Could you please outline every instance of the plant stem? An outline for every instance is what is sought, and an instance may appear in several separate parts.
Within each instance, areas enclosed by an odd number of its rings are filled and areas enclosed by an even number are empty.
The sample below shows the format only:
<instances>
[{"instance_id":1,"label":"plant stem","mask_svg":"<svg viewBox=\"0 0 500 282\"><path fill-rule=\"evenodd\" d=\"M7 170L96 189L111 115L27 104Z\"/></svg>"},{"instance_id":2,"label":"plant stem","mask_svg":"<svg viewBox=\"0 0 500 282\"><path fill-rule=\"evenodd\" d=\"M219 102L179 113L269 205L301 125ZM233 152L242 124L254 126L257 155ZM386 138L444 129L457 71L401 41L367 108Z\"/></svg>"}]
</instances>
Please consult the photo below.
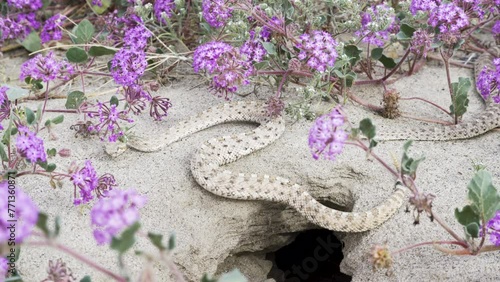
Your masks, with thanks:
<instances>
[{"instance_id":1,"label":"plant stem","mask_svg":"<svg viewBox=\"0 0 500 282\"><path fill-rule=\"evenodd\" d=\"M83 256L69 248L59 243L54 242L50 241L40 241L36 242L27 242L26 244L34 246L45 246L54 248L59 250L67 254L68 254L100 272L101 272L117 281L123 282L127 282L127 279L103 267L89 258Z\"/></svg>"},{"instance_id":2,"label":"plant stem","mask_svg":"<svg viewBox=\"0 0 500 282\"><path fill-rule=\"evenodd\" d=\"M400 100L419 100L427 103L430 104L435 107L446 113L447 115L452 116L451 112L448 111L442 107L433 102L423 98L419 97L411 97L407 98L400 98Z\"/></svg>"},{"instance_id":3,"label":"plant stem","mask_svg":"<svg viewBox=\"0 0 500 282\"><path fill-rule=\"evenodd\" d=\"M469 244L465 243L463 239L459 236L446 224L444 222L431 208L431 215L434 221L435 221L440 225L456 240L465 244L467 245Z\"/></svg>"},{"instance_id":4,"label":"plant stem","mask_svg":"<svg viewBox=\"0 0 500 282\"><path fill-rule=\"evenodd\" d=\"M386 75L380 79L378 80L381 82L385 81L391 76L399 69L406 59L407 57L410 53L410 50L409 47L404 55L395 67Z\"/></svg>"},{"instance_id":5,"label":"plant stem","mask_svg":"<svg viewBox=\"0 0 500 282\"><path fill-rule=\"evenodd\" d=\"M454 104L454 98L452 85L451 80L449 65L449 57L443 53L442 49L440 49L440 53L443 59L445 66L446 73L448 86L449 91L452 104ZM456 125L458 122L458 117L455 113L454 117L454 121Z\"/></svg>"},{"instance_id":6,"label":"plant stem","mask_svg":"<svg viewBox=\"0 0 500 282\"><path fill-rule=\"evenodd\" d=\"M428 245L445 244L458 245L464 248L465 248L469 247L465 244L461 242L453 241L434 241L430 242L424 242L416 244L397 250L393 252L390 253L393 255L395 255L414 248Z\"/></svg>"}]
</instances>

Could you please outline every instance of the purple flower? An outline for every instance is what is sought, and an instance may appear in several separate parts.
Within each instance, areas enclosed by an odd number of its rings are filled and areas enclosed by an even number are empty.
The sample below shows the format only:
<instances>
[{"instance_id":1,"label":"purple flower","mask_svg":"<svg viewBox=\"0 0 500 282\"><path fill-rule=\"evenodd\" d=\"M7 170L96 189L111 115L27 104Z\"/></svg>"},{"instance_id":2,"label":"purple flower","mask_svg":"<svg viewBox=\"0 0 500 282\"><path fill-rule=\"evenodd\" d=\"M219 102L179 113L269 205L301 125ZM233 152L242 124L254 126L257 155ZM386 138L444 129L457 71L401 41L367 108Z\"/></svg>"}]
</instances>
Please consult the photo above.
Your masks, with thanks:
<instances>
[{"instance_id":1,"label":"purple flower","mask_svg":"<svg viewBox=\"0 0 500 282\"><path fill-rule=\"evenodd\" d=\"M417 55L421 55L425 58L429 49L431 48L432 39L431 38L427 31L422 29L417 29L413 34L412 41L411 39L410 46L410 51Z\"/></svg>"},{"instance_id":2,"label":"purple flower","mask_svg":"<svg viewBox=\"0 0 500 282\"><path fill-rule=\"evenodd\" d=\"M208 73L214 75L211 85L212 89L220 96L224 96L227 100L230 98L229 93L233 93L237 90L239 85L250 83L247 78L252 74L253 70L252 65L247 61L242 59L237 51L231 45L221 42L214 41L199 46L195 51L193 57L193 67L195 72L199 72L200 70L204 70Z\"/></svg>"},{"instance_id":3,"label":"purple flower","mask_svg":"<svg viewBox=\"0 0 500 282\"><path fill-rule=\"evenodd\" d=\"M126 190L113 190L109 192L109 198L101 198L94 206L91 211L91 223L94 237L99 245L102 245L110 243L112 238L134 223L139 220L139 209L143 207L147 201L146 197L139 195L134 189L130 189Z\"/></svg>"},{"instance_id":4,"label":"purple flower","mask_svg":"<svg viewBox=\"0 0 500 282\"><path fill-rule=\"evenodd\" d=\"M168 116L168 110L173 106L168 98L163 98L159 96L155 96L150 102L150 116L154 118L153 119L157 121L161 121L163 118Z\"/></svg>"},{"instance_id":5,"label":"purple flower","mask_svg":"<svg viewBox=\"0 0 500 282\"><path fill-rule=\"evenodd\" d=\"M129 29L128 29L124 36L123 40L125 45L126 46L133 50L142 50L146 48L148 41L148 40L151 36L151 32L142 25L138 25L134 27Z\"/></svg>"},{"instance_id":6,"label":"purple flower","mask_svg":"<svg viewBox=\"0 0 500 282\"><path fill-rule=\"evenodd\" d=\"M13 186L7 182L9 181L4 181L0 183L0 196L2 200L0 203L0 245L6 244L8 241L15 241L17 243L21 243L25 238L29 236L38 219L38 209L30 197L21 190L21 188L16 185L15 189L9 189ZM12 224L9 220L16 220L15 236L13 237L9 229ZM11 196L15 197L15 203L11 203L10 208L8 205L8 200ZM15 191L13 195L12 196L11 191ZM15 212L11 212L13 208ZM14 204L14 209L11 205Z\"/></svg>"},{"instance_id":7,"label":"purple flower","mask_svg":"<svg viewBox=\"0 0 500 282\"><path fill-rule=\"evenodd\" d=\"M45 162L47 158L46 152L44 147L43 140L39 137L37 137L35 133L31 132L27 127L22 126L18 126L19 134L16 139L16 145L17 151L20 155L28 160L32 163L41 162Z\"/></svg>"},{"instance_id":8,"label":"purple flower","mask_svg":"<svg viewBox=\"0 0 500 282\"><path fill-rule=\"evenodd\" d=\"M381 4L379 5L370 7L362 14L361 19L361 29L354 34L362 39L363 37L362 41L367 43L376 45L380 47L384 46L384 42L388 40L390 32L394 32L396 28L396 23L395 25L396 18L393 9L385 4Z\"/></svg>"},{"instance_id":9,"label":"purple flower","mask_svg":"<svg viewBox=\"0 0 500 282\"><path fill-rule=\"evenodd\" d=\"M410 8L410 12L414 15L419 11L430 11L432 10L441 4L441 0L412 0L411 3Z\"/></svg>"},{"instance_id":10,"label":"purple flower","mask_svg":"<svg viewBox=\"0 0 500 282\"><path fill-rule=\"evenodd\" d=\"M490 236L490 240L494 245L499 246L500 246L500 211L497 211L494 217L489 220L486 227L487 232Z\"/></svg>"},{"instance_id":11,"label":"purple flower","mask_svg":"<svg viewBox=\"0 0 500 282\"><path fill-rule=\"evenodd\" d=\"M98 6L98 7L102 7L102 1L100 0L92 0L91 5Z\"/></svg>"},{"instance_id":12,"label":"purple flower","mask_svg":"<svg viewBox=\"0 0 500 282\"><path fill-rule=\"evenodd\" d=\"M74 199L74 205L78 205L87 203L93 199L92 192L98 187L99 181L96 171L92 165L91 161L86 160L84 167L72 174L70 179L73 183L76 189L78 188L80 193L80 197Z\"/></svg>"},{"instance_id":13,"label":"purple flower","mask_svg":"<svg viewBox=\"0 0 500 282\"><path fill-rule=\"evenodd\" d=\"M15 7L19 9L28 9L33 11L40 10L38 9L42 8L43 4L41 0L7 0L7 3L11 6Z\"/></svg>"},{"instance_id":14,"label":"purple flower","mask_svg":"<svg viewBox=\"0 0 500 282\"><path fill-rule=\"evenodd\" d=\"M499 36L500 34L500 20L497 20L492 28L492 33L497 36Z\"/></svg>"},{"instance_id":15,"label":"purple flower","mask_svg":"<svg viewBox=\"0 0 500 282\"><path fill-rule=\"evenodd\" d=\"M440 32L443 34L446 33L459 33L461 29L469 25L469 18L464 11L464 10L453 3L446 3L448 4L443 4L434 9L430 12L429 19L428 23L433 27L438 27Z\"/></svg>"},{"instance_id":16,"label":"purple flower","mask_svg":"<svg viewBox=\"0 0 500 282\"><path fill-rule=\"evenodd\" d=\"M500 93L499 89L500 83L500 58L496 58L493 60L493 64L495 67L495 69L491 69L486 66L482 69L477 78L476 82L476 86L483 98L486 100L491 96L494 103L500 103Z\"/></svg>"},{"instance_id":17,"label":"purple flower","mask_svg":"<svg viewBox=\"0 0 500 282\"><path fill-rule=\"evenodd\" d=\"M207 23L213 27L218 28L223 26L231 16L232 9L226 6L225 0L203 0L202 5L202 12L203 16Z\"/></svg>"},{"instance_id":18,"label":"purple flower","mask_svg":"<svg viewBox=\"0 0 500 282\"><path fill-rule=\"evenodd\" d=\"M57 79L69 80L68 74L70 75L74 73L74 67L65 60L59 61L56 60L53 52L49 52L46 56L39 54L33 58L27 61L22 64L21 69L20 79L23 80L27 77L30 77L37 80L41 80L47 82Z\"/></svg>"},{"instance_id":19,"label":"purple flower","mask_svg":"<svg viewBox=\"0 0 500 282\"><path fill-rule=\"evenodd\" d=\"M60 40L62 37L62 31L61 26L66 17L60 14L57 14L46 20L45 24L42 29L40 36L42 43L45 43L52 40Z\"/></svg>"},{"instance_id":20,"label":"purple flower","mask_svg":"<svg viewBox=\"0 0 500 282\"><path fill-rule=\"evenodd\" d=\"M9 88L5 86L1 86L3 87L0 87L0 122L10 117L11 106L11 102L9 100L7 95L7 91ZM4 129L2 125L0 123L0 130Z\"/></svg>"},{"instance_id":21,"label":"purple flower","mask_svg":"<svg viewBox=\"0 0 500 282\"><path fill-rule=\"evenodd\" d=\"M154 4L154 14L157 20L161 23L165 25L168 23L165 19L166 18L170 18L172 15L172 11L175 7L175 5L174 0L156 0Z\"/></svg>"},{"instance_id":22,"label":"purple flower","mask_svg":"<svg viewBox=\"0 0 500 282\"><path fill-rule=\"evenodd\" d=\"M146 107L146 102L152 99L151 95L146 91L145 91L141 85L133 84L134 85L124 87L124 92L125 100L129 109L136 115L140 114Z\"/></svg>"},{"instance_id":23,"label":"purple flower","mask_svg":"<svg viewBox=\"0 0 500 282\"><path fill-rule=\"evenodd\" d=\"M147 65L146 57L145 52L141 50L137 50L122 48L115 54L113 59L111 62L111 73L116 83L125 86L129 86L137 83L137 81L144 73L146 69Z\"/></svg>"},{"instance_id":24,"label":"purple flower","mask_svg":"<svg viewBox=\"0 0 500 282\"><path fill-rule=\"evenodd\" d=\"M303 34L299 37L300 43L296 46L301 50L298 56L299 60L307 60L307 65L312 68L320 72L324 72L327 67L333 67L338 56L335 48L337 45L336 41L332 38L330 34L323 31L319 31L315 30L310 34Z\"/></svg>"},{"instance_id":25,"label":"purple flower","mask_svg":"<svg viewBox=\"0 0 500 282\"><path fill-rule=\"evenodd\" d=\"M11 18L6 18L0 17L0 44L6 40L19 38L21 39L25 37L26 35L26 30L24 26L20 23L10 19Z\"/></svg>"},{"instance_id":26,"label":"purple flower","mask_svg":"<svg viewBox=\"0 0 500 282\"><path fill-rule=\"evenodd\" d=\"M245 56L246 56L247 61L251 62L249 61L259 62L263 60L263 58L267 53L260 40L255 38L255 31L251 29L250 33L250 37L240 48L240 53Z\"/></svg>"},{"instance_id":27,"label":"purple flower","mask_svg":"<svg viewBox=\"0 0 500 282\"><path fill-rule=\"evenodd\" d=\"M314 159L318 159L322 155L324 159L333 160L342 152L345 142L349 135L341 128L344 124L344 117L340 111L340 107L336 107L328 114L323 115L316 120L312 128L310 129L308 142Z\"/></svg>"},{"instance_id":28,"label":"purple flower","mask_svg":"<svg viewBox=\"0 0 500 282\"><path fill-rule=\"evenodd\" d=\"M24 26L24 36L25 35L29 34L32 30L36 30L40 28L41 24L36 19L36 15L33 11L32 13L19 14L17 17L17 22L23 26Z\"/></svg>"},{"instance_id":29,"label":"purple flower","mask_svg":"<svg viewBox=\"0 0 500 282\"><path fill-rule=\"evenodd\" d=\"M89 126L88 129L91 133L93 131L101 135L102 141L109 133L108 140L110 142L116 142L124 133L121 128L118 122L121 120L131 123L134 120L127 118L125 110L120 112L114 104L109 107L101 102L98 102L98 109L99 123L96 125ZM96 115L93 113L89 113L88 116L92 118Z\"/></svg>"}]
</instances>

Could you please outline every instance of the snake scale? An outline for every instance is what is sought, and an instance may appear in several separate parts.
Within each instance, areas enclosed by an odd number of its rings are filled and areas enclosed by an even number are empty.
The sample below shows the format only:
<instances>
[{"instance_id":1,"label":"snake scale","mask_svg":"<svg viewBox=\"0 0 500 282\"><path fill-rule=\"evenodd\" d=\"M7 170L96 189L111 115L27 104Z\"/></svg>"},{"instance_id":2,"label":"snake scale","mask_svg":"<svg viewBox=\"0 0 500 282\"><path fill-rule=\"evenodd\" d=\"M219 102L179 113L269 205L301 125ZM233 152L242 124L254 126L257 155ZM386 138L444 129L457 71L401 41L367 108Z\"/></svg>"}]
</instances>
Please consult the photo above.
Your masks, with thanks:
<instances>
[{"instance_id":1,"label":"snake scale","mask_svg":"<svg viewBox=\"0 0 500 282\"><path fill-rule=\"evenodd\" d=\"M381 133L377 132L377 138L380 140L405 140L410 139L423 141L456 140L471 138L485 133L500 126L500 104L495 104L490 97L489 99L484 101L486 106L480 113L476 114L473 119L465 121L455 125L445 126L440 125L430 126L408 127L403 130L396 128L385 127ZM488 51L481 54L474 64L474 75L476 78L485 65L491 69L494 69L492 59L500 57L500 46L493 46Z\"/></svg>"},{"instance_id":2,"label":"snake scale","mask_svg":"<svg viewBox=\"0 0 500 282\"><path fill-rule=\"evenodd\" d=\"M209 109L170 128L164 133L152 138L131 138L127 144L131 148L144 152L156 151L194 133L218 124L241 121L260 124L257 128L249 132L212 139L205 142L196 150L191 160L191 172L198 184L208 191L222 197L243 200L258 200L282 203L292 207L310 221L326 229L343 232L362 232L376 228L392 216L402 205L406 197L406 188L398 185L390 197L370 210L363 212L344 212L326 207L316 200L308 193L306 188L281 177L234 172L227 170L224 166L269 145L281 137L285 129L285 123L282 117L269 118L266 114L264 103L252 101L226 103ZM448 127L442 126L423 131L417 130L394 131L382 133L384 139L404 139L411 138L421 140L444 140L469 138L483 133L500 125L500 107L487 101L487 108L473 121ZM475 64L476 75L484 65L491 64L491 55L483 53ZM500 55L500 47L491 49Z\"/></svg>"}]
</instances>

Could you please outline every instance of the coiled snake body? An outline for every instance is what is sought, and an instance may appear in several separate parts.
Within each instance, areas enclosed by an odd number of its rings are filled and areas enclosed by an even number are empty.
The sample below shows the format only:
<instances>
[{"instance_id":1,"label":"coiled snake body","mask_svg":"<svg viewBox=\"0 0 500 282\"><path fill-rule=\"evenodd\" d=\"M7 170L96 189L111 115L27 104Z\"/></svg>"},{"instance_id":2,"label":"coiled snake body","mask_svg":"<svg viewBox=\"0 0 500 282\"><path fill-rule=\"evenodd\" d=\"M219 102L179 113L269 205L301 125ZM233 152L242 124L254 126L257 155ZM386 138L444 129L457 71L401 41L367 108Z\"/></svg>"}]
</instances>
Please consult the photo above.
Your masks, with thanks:
<instances>
[{"instance_id":1,"label":"coiled snake body","mask_svg":"<svg viewBox=\"0 0 500 282\"><path fill-rule=\"evenodd\" d=\"M214 194L227 198L245 200L259 200L283 203L295 209L310 221L324 228L335 231L348 232L361 232L376 228L392 216L401 206L405 200L406 188L398 186L392 195L383 202L366 212L344 212L329 208L321 204L310 195L305 188L284 178L272 176L233 172L225 169L224 165L235 161L274 142L282 135L285 129L285 124L282 117L271 118L266 115L264 103L256 102L232 102L205 111L167 130L167 132L153 138L132 138L127 145L134 149L145 152L157 151L161 148L203 129L222 123L238 121L258 123L258 127L250 132L208 140L200 146L191 159L191 171L196 181L205 189ZM500 106L487 103L486 109L475 121L448 127L439 127L423 132L411 131L382 133L386 139L404 139L409 138L429 140L463 139L479 135L500 125ZM491 58L483 53L476 64L476 69L482 68L482 64L490 64Z\"/></svg>"}]
</instances>

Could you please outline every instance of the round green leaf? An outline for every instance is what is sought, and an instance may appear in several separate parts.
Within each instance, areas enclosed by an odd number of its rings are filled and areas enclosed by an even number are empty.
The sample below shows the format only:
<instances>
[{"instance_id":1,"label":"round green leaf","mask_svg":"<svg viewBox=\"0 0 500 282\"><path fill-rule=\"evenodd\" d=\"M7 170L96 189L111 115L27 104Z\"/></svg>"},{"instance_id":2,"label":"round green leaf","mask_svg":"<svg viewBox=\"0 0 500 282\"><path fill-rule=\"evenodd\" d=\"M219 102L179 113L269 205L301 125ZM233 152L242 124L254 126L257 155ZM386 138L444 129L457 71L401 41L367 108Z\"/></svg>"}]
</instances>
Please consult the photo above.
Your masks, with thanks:
<instances>
[{"instance_id":1,"label":"round green leaf","mask_svg":"<svg viewBox=\"0 0 500 282\"><path fill-rule=\"evenodd\" d=\"M86 52L86 51L81 48L77 47L72 47L66 52L66 56L69 61L73 63L82 63L87 61L88 60L88 56Z\"/></svg>"}]
</instances>

